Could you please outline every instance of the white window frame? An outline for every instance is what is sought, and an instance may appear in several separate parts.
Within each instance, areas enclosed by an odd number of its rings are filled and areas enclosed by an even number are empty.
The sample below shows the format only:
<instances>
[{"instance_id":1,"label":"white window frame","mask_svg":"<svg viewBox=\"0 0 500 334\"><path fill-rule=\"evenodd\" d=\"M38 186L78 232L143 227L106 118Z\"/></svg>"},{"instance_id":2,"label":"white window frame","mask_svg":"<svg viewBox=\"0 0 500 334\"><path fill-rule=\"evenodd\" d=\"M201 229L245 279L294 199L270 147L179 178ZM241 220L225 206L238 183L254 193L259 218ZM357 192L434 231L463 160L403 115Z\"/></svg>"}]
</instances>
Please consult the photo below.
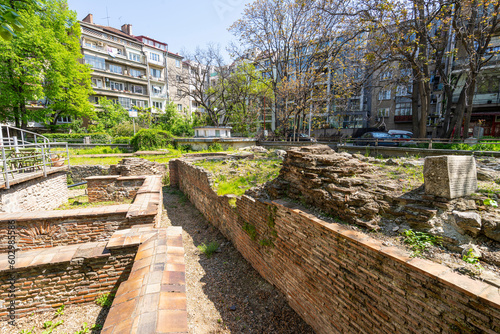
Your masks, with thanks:
<instances>
[{"instance_id":1,"label":"white window frame","mask_svg":"<svg viewBox=\"0 0 500 334\"><path fill-rule=\"evenodd\" d=\"M387 89L385 90L383 90L379 91L378 98L379 101L384 100L390 100L391 98L391 90Z\"/></svg>"},{"instance_id":2,"label":"white window frame","mask_svg":"<svg viewBox=\"0 0 500 334\"><path fill-rule=\"evenodd\" d=\"M160 55L152 52L151 51L149 56L150 60L157 61L155 62L160 62Z\"/></svg>"}]
</instances>

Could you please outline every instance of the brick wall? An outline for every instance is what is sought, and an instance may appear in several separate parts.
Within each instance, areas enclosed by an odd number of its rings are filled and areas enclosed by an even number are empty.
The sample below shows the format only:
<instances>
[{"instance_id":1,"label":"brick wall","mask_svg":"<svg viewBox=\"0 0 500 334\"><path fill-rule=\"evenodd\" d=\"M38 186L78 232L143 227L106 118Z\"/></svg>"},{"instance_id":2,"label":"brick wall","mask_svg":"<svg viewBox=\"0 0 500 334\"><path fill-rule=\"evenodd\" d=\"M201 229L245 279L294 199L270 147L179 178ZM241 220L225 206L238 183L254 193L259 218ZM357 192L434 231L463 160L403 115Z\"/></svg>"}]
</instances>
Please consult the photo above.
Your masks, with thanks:
<instances>
[{"instance_id":1,"label":"brick wall","mask_svg":"<svg viewBox=\"0 0 500 334\"><path fill-rule=\"evenodd\" d=\"M70 261L52 264L33 265L13 271L0 271L0 319L6 320L8 301L8 291L9 285L8 281L13 273L16 278L16 290L15 294L16 310L16 316L21 317L30 313L56 308L63 304L65 305L78 303L93 302L99 295L117 288L120 283L128 278L138 246L112 250L104 256L92 256L84 258L74 258ZM21 262L22 258L16 261Z\"/></svg>"},{"instance_id":2,"label":"brick wall","mask_svg":"<svg viewBox=\"0 0 500 334\"><path fill-rule=\"evenodd\" d=\"M26 212L42 210L50 210L55 208L68 201L68 193L66 172L58 172L44 177L40 177L24 182L18 184L12 185L10 189L4 189L0 190L0 212Z\"/></svg>"},{"instance_id":3,"label":"brick wall","mask_svg":"<svg viewBox=\"0 0 500 334\"><path fill-rule=\"evenodd\" d=\"M0 253L6 251L8 247L8 222L12 219L16 221L16 243L20 250L43 248L108 240L111 235L117 230L126 229L138 224L150 224L155 222L154 217L148 216L141 216L130 218L126 218L130 205L106 206L99 214L91 209L55 211L50 211L46 213L33 214L33 216L23 216L25 217L10 215L7 217L0 215Z\"/></svg>"},{"instance_id":4,"label":"brick wall","mask_svg":"<svg viewBox=\"0 0 500 334\"><path fill-rule=\"evenodd\" d=\"M8 246L8 227L9 221L15 221L16 229L16 243L20 250L24 250L108 240L115 231L129 228L134 225L147 224L159 224L162 212L162 186L160 176L148 176L144 177L133 177L141 182L140 188L136 189L135 198L133 204L125 204L83 209L52 211L46 211L27 213L0 213L0 253L5 251Z\"/></svg>"},{"instance_id":5,"label":"brick wall","mask_svg":"<svg viewBox=\"0 0 500 334\"><path fill-rule=\"evenodd\" d=\"M86 178L89 201L90 202L120 201L124 199L133 199L137 193L137 191L142 185L146 177L144 176L135 176L121 177L117 175L110 175L108 176L95 176Z\"/></svg>"},{"instance_id":6,"label":"brick wall","mask_svg":"<svg viewBox=\"0 0 500 334\"><path fill-rule=\"evenodd\" d=\"M202 168L196 167L183 160L170 160L170 174L171 186L180 188L211 223L218 227L260 274L285 294L291 306L319 333L399 333L414 332L425 333L448 332L500 332L500 295L497 287L454 273L447 267L425 260L409 257L407 252L393 247L386 247L379 241L341 225L320 220L302 209L281 200L270 202L262 201L246 196L239 198L234 209L228 203L228 196L219 197L212 190L210 176Z\"/></svg>"}]
</instances>

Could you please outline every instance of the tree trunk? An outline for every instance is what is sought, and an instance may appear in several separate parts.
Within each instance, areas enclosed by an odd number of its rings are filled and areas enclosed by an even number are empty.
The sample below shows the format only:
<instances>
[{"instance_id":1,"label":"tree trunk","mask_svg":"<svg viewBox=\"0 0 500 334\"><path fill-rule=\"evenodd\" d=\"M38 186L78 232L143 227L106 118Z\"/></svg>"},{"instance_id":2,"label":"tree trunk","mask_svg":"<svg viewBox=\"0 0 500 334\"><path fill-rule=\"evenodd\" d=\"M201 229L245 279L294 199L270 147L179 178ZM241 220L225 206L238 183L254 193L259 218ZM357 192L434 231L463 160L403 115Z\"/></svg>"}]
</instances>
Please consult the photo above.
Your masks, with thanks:
<instances>
[{"instance_id":1,"label":"tree trunk","mask_svg":"<svg viewBox=\"0 0 500 334\"><path fill-rule=\"evenodd\" d=\"M473 101L476 83L476 76L473 76L472 80L467 88L467 95L466 104L465 109L466 107L466 113L464 125L463 139L467 139L469 130L471 116L473 107Z\"/></svg>"},{"instance_id":2,"label":"tree trunk","mask_svg":"<svg viewBox=\"0 0 500 334\"><path fill-rule=\"evenodd\" d=\"M419 92L419 87L415 80L413 84L412 101L412 131L415 139L416 138L420 138L420 133L418 124L419 116L418 108Z\"/></svg>"},{"instance_id":3,"label":"tree trunk","mask_svg":"<svg viewBox=\"0 0 500 334\"><path fill-rule=\"evenodd\" d=\"M427 120L429 111L430 101L430 84L428 81L420 80L421 89L419 89L420 101L420 111L419 130L419 134L422 138L426 138L427 134Z\"/></svg>"}]
</instances>

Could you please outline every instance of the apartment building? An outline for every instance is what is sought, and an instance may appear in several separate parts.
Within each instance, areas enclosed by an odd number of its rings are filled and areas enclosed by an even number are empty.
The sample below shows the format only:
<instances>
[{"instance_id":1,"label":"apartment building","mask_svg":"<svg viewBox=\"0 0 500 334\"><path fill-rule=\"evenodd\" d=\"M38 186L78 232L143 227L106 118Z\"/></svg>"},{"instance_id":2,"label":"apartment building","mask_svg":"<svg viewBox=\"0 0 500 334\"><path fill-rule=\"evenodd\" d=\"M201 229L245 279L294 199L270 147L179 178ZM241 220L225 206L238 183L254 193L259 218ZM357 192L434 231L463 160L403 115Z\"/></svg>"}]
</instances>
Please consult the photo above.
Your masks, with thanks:
<instances>
[{"instance_id":1,"label":"apartment building","mask_svg":"<svg viewBox=\"0 0 500 334\"><path fill-rule=\"evenodd\" d=\"M143 44L132 35L132 25L123 25L121 30L110 27L94 24L92 14L88 14L80 23L82 32L81 43L85 63L91 65L93 71L91 80L95 95L90 97L92 103L98 104L100 98L107 98L116 103L120 103L127 111L134 106L145 108L150 106L148 68L148 63L143 50Z\"/></svg>"},{"instance_id":2,"label":"apartment building","mask_svg":"<svg viewBox=\"0 0 500 334\"><path fill-rule=\"evenodd\" d=\"M181 55L168 51L168 44L144 35L134 36L132 30L132 25L124 24L120 30L111 27L98 25L93 22L93 17L90 13L80 22L82 34L81 42L84 61L92 66L92 84L95 94L89 98L97 105L100 97L104 97L122 105L125 109L129 110L133 107L148 108L154 113L164 112L167 104L171 102L176 106L178 111L194 111L196 107L189 97L183 96L179 93L176 80L170 75L169 70L190 71L189 66L185 64Z\"/></svg>"},{"instance_id":3,"label":"apartment building","mask_svg":"<svg viewBox=\"0 0 500 334\"><path fill-rule=\"evenodd\" d=\"M136 36L136 39L142 43L142 51L146 60L149 98L149 104L153 113L165 112L165 107L168 102L168 75L167 59L168 47L166 43L161 42L146 36Z\"/></svg>"}]
</instances>

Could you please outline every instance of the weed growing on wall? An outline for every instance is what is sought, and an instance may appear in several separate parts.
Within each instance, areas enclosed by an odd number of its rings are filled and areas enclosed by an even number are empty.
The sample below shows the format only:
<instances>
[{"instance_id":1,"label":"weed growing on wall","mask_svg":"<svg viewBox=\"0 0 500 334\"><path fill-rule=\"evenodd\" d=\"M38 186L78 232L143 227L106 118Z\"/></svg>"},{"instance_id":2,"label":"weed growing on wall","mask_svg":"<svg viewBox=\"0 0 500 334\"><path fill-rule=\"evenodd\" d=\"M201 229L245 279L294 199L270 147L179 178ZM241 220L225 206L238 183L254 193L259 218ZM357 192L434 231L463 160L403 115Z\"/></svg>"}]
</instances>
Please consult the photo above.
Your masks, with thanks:
<instances>
[{"instance_id":1,"label":"weed growing on wall","mask_svg":"<svg viewBox=\"0 0 500 334\"><path fill-rule=\"evenodd\" d=\"M110 293L106 293L101 295L95 300L96 304L102 307L109 307L111 306L115 295Z\"/></svg>"},{"instance_id":2,"label":"weed growing on wall","mask_svg":"<svg viewBox=\"0 0 500 334\"><path fill-rule=\"evenodd\" d=\"M404 243L409 245L412 251L412 257L422 257L424 252L430 247L441 244L441 237L435 236L429 234L424 232L414 231L410 229L403 231Z\"/></svg>"},{"instance_id":3,"label":"weed growing on wall","mask_svg":"<svg viewBox=\"0 0 500 334\"><path fill-rule=\"evenodd\" d=\"M257 233L256 230L255 226L246 222L245 223L243 226L243 230L249 235L252 240L256 240Z\"/></svg>"}]
</instances>

